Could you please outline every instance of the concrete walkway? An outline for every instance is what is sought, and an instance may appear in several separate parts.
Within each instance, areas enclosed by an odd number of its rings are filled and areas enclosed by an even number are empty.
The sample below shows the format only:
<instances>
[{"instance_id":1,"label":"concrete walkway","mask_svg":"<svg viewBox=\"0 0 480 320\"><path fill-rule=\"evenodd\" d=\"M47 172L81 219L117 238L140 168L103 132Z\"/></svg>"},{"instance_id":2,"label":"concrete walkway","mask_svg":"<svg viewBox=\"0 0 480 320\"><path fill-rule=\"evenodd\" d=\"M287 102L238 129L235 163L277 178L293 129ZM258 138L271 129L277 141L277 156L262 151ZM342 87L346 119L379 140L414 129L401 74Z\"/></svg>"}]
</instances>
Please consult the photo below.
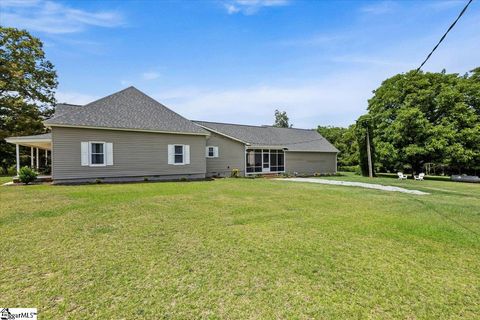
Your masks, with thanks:
<instances>
[{"instance_id":1,"label":"concrete walkway","mask_svg":"<svg viewBox=\"0 0 480 320\"><path fill-rule=\"evenodd\" d=\"M395 192L400 192L409 194L422 195L427 195L430 193L423 192L418 190L414 190L397 187L391 186L387 186L376 184L365 183L357 182L344 181L334 180L321 179L317 178L279 178L274 180L298 182L303 182L324 184L333 185L350 186L381 190Z\"/></svg>"}]
</instances>

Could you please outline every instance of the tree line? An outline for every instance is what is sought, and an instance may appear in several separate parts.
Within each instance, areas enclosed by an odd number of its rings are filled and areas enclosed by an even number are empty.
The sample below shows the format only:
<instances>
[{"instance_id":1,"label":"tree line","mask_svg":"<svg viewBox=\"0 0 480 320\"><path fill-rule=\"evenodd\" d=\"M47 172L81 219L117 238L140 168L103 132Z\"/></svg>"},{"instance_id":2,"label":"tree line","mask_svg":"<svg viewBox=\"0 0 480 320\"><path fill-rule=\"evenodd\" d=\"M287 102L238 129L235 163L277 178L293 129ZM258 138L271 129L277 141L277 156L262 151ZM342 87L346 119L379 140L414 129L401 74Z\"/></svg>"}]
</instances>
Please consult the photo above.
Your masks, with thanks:
<instances>
[{"instance_id":1,"label":"tree line","mask_svg":"<svg viewBox=\"0 0 480 320\"><path fill-rule=\"evenodd\" d=\"M480 66L463 75L455 74L447 74L445 70L438 73L412 71L396 75L384 81L379 88L373 91L374 95L368 102L367 114L363 115L352 125L347 128L319 126L317 130L340 150L338 159L339 169L350 169L357 166L363 175L367 174L366 153L366 131L370 133L371 148L375 171L380 172L403 171L417 173L424 171L428 166L439 167L446 173L458 173L477 174L480 170Z\"/></svg>"}]
</instances>

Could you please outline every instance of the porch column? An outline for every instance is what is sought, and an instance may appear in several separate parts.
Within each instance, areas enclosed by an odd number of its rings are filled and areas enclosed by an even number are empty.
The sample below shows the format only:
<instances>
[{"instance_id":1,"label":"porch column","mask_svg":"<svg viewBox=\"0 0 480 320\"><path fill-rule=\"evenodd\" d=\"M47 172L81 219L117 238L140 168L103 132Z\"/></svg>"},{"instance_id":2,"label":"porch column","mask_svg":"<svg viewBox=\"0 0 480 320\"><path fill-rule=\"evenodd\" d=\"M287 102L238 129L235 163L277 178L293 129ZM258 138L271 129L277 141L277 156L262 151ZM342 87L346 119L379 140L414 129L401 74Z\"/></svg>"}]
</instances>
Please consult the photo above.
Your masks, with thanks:
<instances>
[{"instance_id":1,"label":"porch column","mask_svg":"<svg viewBox=\"0 0 480 320\"><path fill-rule=\"evenodd\" d=\"M45 165L47 168L48 164L48 149L45 149Z\"/></svg>"},{"instance_id":2,"label":"porch column","mask_svg":"<svg viewBox=\"0 0 480 320\"><path fill-rule=\"evenodd\" d=\"M33 147L31 147L31 169L35 168L34 167L34 154Z\"/></svg>"},{"instance_id":3,"label":"porch column","mask_svg":"<svg viewBox=\"0 0 480 320\"><path fill-rule=\"evenodd\" d=\"M39 166L39 148L36 148L36 168L38 172Z\"/></svg>"},{"instance_id":4,"label":"porch column","mask_svg":"<svg viewBox=\"0 0 480 320\"><path fill-rule=\"evenodd\" d=\"M16 162L17 176L20 170L20 161L19 148L19 144L16 144Z\"/></svg>"}]
</instances>

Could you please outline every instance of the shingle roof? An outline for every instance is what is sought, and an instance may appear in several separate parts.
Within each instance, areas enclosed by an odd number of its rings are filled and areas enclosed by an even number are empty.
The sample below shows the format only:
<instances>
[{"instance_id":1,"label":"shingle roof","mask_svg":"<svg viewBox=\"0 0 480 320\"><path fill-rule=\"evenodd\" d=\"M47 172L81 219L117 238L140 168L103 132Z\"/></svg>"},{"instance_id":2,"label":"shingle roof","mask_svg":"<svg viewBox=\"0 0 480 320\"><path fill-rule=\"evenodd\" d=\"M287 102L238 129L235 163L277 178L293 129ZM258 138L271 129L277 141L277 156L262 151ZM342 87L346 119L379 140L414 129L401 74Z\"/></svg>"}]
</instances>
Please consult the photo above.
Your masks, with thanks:
<instances>
[{"instance_id":1,"label":"shingle roof","mask_svg":"<svg viewBox=\"0 0 480 320\"><path fill-rule=\"evenodd\" d=\"M33 135L27 136L16 136L6 138L8 139L14 139L19 141L26 140L51 140L52 136L51 137L51 133L46 133L44 134Z\"/></svg>"},{"instance_id":2,"label":"shingle roof","mask_svg":"<svg viewBox=\"0 0 480 320\"><path fill-rule=\"evenodd\" d=\"M75 110L80 107L82 107L81 105L77 105L64 103L60 103L55 105L55 116L58 116Z\"/></svg>"},{"instance_id":3,"label":"shingle roof","mask_svg":"<svg viewBox=\"0 0 480 320\"><path fill-rule=\"evenodd\" d=\"M60 109L60 114L56 113L53 118L45 121L45 125L60 125L110 128L167 132L174 132L192 134L208 134L208 132L185 118L174 112L152 98L132 86L123 90L80 107L67 106L63 105Z\"/></svg>"},{"instance_id":4,"label":"shingle roof","mask_svg":"<svg viewBox=\"0 0 480 320\"><path fill-rule=\"evenodd\" d=\"M315 130L291 128L280 128L269 126L255 126L212 122L200 121L192 121L199 125L208 129L241 141L252 146L276 146L286 148L290 151L306 151L329 152L339 152L335 147Z\"/></svg>"}]
</instances>

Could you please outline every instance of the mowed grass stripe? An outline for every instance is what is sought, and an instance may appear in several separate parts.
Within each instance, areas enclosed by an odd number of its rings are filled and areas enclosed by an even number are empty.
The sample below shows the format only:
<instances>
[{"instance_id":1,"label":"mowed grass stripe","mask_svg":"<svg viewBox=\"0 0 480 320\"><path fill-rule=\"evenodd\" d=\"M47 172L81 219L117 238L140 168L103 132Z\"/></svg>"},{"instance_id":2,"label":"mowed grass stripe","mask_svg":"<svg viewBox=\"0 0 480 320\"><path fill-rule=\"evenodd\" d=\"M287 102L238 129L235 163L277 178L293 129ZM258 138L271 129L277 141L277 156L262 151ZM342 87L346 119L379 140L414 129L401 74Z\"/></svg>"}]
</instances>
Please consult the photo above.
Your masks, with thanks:
<instances>
[{"instance_id":1,"label":"mowed grass stripe","mask_svg":"<svg viewBox=\"0 0 480 320\"><path fill-rule=\"evenodd\" d=\"M478 186L427 180L427 187L443 189L419 200L410 195L347 187L306 184L290 184L264 179L224 179L210 182L162 183L75 186L33 186L0 188L0 207L2 262L0 266L0 289L3 303L8 306L36 306L44 319L73 318L173 318L177 319L220 318L238 319L253 318L419 318L476 318L480 312L480 242L477 234L480 230L478 198L480 194ZM382 178L387 183L398 184L394 179ZM365 182L363 178L350 177Z\"/></svg>"}]
</instances>

